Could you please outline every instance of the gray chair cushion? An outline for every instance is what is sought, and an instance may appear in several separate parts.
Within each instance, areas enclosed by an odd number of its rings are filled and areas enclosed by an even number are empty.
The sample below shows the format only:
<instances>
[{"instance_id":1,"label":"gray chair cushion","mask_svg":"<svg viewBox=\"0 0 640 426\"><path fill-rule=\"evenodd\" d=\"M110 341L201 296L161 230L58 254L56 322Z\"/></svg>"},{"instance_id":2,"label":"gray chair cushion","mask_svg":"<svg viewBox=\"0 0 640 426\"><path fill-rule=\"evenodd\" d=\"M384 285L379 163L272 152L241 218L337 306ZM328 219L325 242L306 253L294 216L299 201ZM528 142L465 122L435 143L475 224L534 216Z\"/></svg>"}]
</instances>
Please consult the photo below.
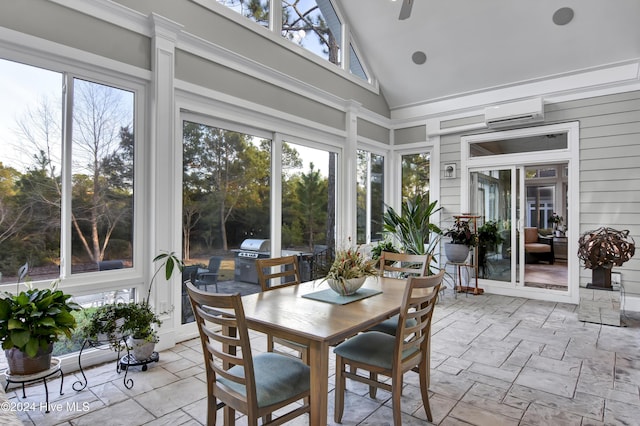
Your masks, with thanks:
<instances>
[{"instance_id":1,"label":"gray chair cushion","mask_svg":"<svg viewBox=\"0 0 640 426\"><path fill-rule=\"evenodd\" d=\"M263 407L283 401L310 388L310 368L299 360L286 356L274 353L263 353L253 357L258 407ZM221 377L217 377L217 381L241 394L246 395L245 387ZM244 368L240 366L235 366L228 370L230 374L240 377L244 377Z\"/></svg>"},{"instance_id":2,"label":"gray chair cushion","mask_svg":"<svg viewBox=\"0 0 640 426\"><path fill-rule=\"evenodd\" d=\"M369 331L377 331L381 332L395 336L397 330L399 315L396 315L378 324L370 329ZM409 319L407 322L407 326L412 327L416 325L417 323L415 319Z\"/></svg>"},{"instance_id":3,"label":"gray chair cushion","mask_svg":"<svg viewBox=\"0 0 640 426\"><path fill-rule=\"evenodd\" d=\"M392 364L395 340L394 336L385 333L374 331L370 331L355 336L338 345L334 349L334 353L351 360L362 362L384 368L390 369Z\"/></svg>"}]
</instances>

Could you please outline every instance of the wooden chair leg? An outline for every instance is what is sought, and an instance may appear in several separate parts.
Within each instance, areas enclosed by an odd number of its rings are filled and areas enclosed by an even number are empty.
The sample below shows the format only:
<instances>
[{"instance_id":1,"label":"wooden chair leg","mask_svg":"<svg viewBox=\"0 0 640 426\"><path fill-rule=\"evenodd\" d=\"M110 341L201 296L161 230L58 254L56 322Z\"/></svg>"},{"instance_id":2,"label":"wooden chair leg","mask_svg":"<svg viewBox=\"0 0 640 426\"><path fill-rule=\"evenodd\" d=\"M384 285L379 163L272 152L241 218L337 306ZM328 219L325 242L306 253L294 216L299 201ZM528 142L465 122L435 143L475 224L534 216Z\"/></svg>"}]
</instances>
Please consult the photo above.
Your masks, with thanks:
<instances>
[{"instance_id":1,"label":"wooden chair leg","mask_svg":"<svg viewBox=\"0 0 640 426\"><path fill-rule=\"evenodd\" d=\"M207 424L210 425L214 425L216 424L217 412L217 399L210 394L208 398L207 417Z\"/></svg>"},{"instance_id":2,"label":"wooden chair leg","mask_svg":"<svg viewBox=\"0 0 640 426\"><path fill-rule=\"evenodd\" d=\"M222 423L226 426L234 426L235 424L235 410L229 407L230 406L225 406L223 410L224 423Z\"/></svg>"},{"instance_id":3,"label":"wooden chair leg","mask_svg":"<svg viewBox=\"0 0 640 426\"><path fill-rule=\"evenodd\" d=\"M370 398L375 399L377 394L377 387L373 386L369 386L369 394ZM377 373L371 372L369 374L369 378L373 381L377 381Z\"/></svg>"},{"instance_id":4,"label":"wooden chair leg","mask_svg":"<svg viewBox=\"0 0 640 426\"><path fill-rule=\"evenodd\" d=\"M402 426L401 413L402 376L403 375L399 374L392 378L392 406L394 422L394 426Z\"/></svg>"},{"instance_id":5,"label":"wooden chair leg","mask_svg":"<svg viewBox=\"0 0 640 426\"><path fill-rule=\"evenodd\" d=\"M423 405L426 413L427 419L432 423L432 415L430 407L428 392L429 382L429 371L419 371L420 383L420 387ZM426 370L425 363L424 365Z\"/></svg>"},{"instance_id":6,"label":"wooden chair leg","mask_svg":"<svg viewBox=\"0 0 640 426\"><path fill-rule=\"evenodd\" d=\"M343 415L344 407L345 379L346 380L343 374L345 370L345 365L341 356L336 355L336 374L335 393L334 416L334 420L336 423L340 423Z\"/></svg>"}]
</instances>

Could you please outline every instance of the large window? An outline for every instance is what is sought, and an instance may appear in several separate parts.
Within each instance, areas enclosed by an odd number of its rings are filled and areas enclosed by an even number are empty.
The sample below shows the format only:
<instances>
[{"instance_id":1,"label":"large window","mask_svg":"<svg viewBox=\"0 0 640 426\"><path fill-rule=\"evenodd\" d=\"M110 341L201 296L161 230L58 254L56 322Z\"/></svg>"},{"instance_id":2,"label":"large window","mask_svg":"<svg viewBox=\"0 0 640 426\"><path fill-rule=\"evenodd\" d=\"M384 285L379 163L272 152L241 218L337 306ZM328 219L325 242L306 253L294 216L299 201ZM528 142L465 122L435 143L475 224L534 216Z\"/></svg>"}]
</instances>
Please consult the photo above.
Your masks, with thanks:
<instances>
[{"instance_id":1,"label":"large window","mask_svg":"<svg viewBox=\"0 0 640 426\"><path fill-rule=\"evenodd\" d=\"M341 27L342 25L331 3L327 0L282 0L282 6L283 10L282 31L283 36L313 53L339 66L341 65L340 54L340 49L342 42Z\"/></svg>"},{"instance_id":2,"label":"large window","mask_svg":"<svg viewBox=\"0 0 640 426\"><path fill-rule=\"evenodd\" d=\"M253 0L249 1L241 0L216 0L221 4L264 27L269 28L269 14L270 0Z\"/></svg>"},{"instance_id":3,"label":"large window","mask_svg":"<svg viewBox=\"0 0 640 426\"><path fill-rule=\"evenodd\" d=\"M82 80L74 79L74 90L72 140L72 210L71 214L72 232L72 262L73 272L84 272L88 265L104 265L103 261L107 259L123 260L122 266L131 266L133 233L133 169L134 161L133 107L134 93L115 88Z\"/></svg>"},{"instance_id":4,"label":"large window","mask_svg":"<svg viewBox=\"0 0 640 426\"><path fill-rule=\"evenodd\" d=\"M18 268L26 262L29 266L29 277L34 281L57 278L60 274L79 273L108 269L132 267L133 251L133 158L134 139L133 126L134 94L128 91L72 78L64 74L4 60L0 60L0 209L0 269L3 283L15 282ZM63 108L62 92L66 85L68 95L66 113L71 119L67 121ZM71 131L65 131L64 123L71 122ZM108 267L101 267L108 260L113 260ZM63 151L71 154L63 158ZM65 142L63 134L70 135Z\"/></svg>"},{"instance_id":5,"label":"large window","mask_svg":"<svg viewBox=\"0 0 640 426\"><path fill-rule=\"evenodd\" d=\"M406 154L401 156L402 184L402 199L420 194L424 195L429 193L430 187L430 153L418 153L416 154Z\"/></svg>"},{"instance_id":6,"label":"large window","mask_svg":"<svg viewBox=\"0 0 640 426\"><path fill-rule=\"evenodd\" d=\"M285 141L283 145L282 230L282 249L304 252L311 252L335 246L335 180L337 155L333 152L316 149Z\"/></svg>"},{"instance_id":7,"label":"large window","mask_svg":"<svg viewBox=\"0 0 640 426\"><path fill-rule=\"evenodd\" d=\"M344 40L343 33L343 23L330 0L216 0L221 4L263 27L268 28L295 44L339 67L347 69L353 75L368 82L368 76L361 55L359 55L352 39ZM206 7L206 2L200 0L200 4ZM348 60L348 66L343 63Z\"/></svg>"},{"instance_id":8,"label":"large window","mask_svg":"<svg viewBox=\"0 0 640 426\"><path fill-rule=\"evenodd\" d=\"M357 150L357 243L361 244L383 239L383 217L385 209L384 200L384 156L372 153L365 150Z\"/></svg>"},{"instance_id":9,"label":"large window","mask_svg":"<svg viewBox=\"0 0 640 426\"><path fill-rule=\"evenodd\" d=\"M258 285L254 258L242 258L239 253L245 240L263 240L257 247L261 256L267 254L270 238L271 138L222 128L204 123L200 120L183 121L183 203L182 210L183 258L187 266L183 272L183 282L189 280L202 289L209 291L232 292L240 290L232 285L234 281L244 281ZM193 321L187 297L182 298L182 324Z\"/></svg>"}]
</instances>

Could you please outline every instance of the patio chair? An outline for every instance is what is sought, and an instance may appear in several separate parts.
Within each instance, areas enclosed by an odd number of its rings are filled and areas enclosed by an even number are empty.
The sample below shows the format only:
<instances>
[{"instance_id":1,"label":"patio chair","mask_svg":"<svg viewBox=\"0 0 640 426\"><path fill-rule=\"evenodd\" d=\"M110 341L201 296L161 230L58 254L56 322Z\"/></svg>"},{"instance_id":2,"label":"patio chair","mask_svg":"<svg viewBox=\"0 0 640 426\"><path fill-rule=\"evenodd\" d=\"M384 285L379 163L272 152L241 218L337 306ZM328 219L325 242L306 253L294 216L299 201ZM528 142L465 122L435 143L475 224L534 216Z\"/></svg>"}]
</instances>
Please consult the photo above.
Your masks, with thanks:
<instances>
[{"instance_id":1,"label":"patio chair","mask_svg":"<svg viewBox=\"0 0 640 426\"><path fill-rule=\"evenodd\" d=\"M98 270L101 271L110 270L121 269L125 266L122 260L104 260L98 262Z\"/></svg>"},{"instance_id":2,"label":"patio chair","mask_svg":"<svg viewBox=\"0 0 640 426\"><path fill-rule=\"evenodd\" d=\"M258 274L258 278L261 285L262 291L267 291L284 286L298 285L301 281L297 257L295 256L286 256L278 258L264 258L256 260L256 266ZM281 345L293 350L298 353L297 357L301 359L305 364L309 364L309 351L307 346L302 344L269 335L267 335L267 351L279 353L286 355L291 355L290 353L279 350L275 344Z\"/></svg>"},{"instance_id":3,"label":"patio chair","mask_svg":"<svg viewBox=\"0 0 640 426\"><path fill-rule=\"evenodd\" d=\"M399 317L398 328L395 336L375 331L368 331L357 335L336 346L334 350L336 357L336 378L334 419L337 424L341 422L344 410L344 397L347 378L369 385L369 396L375 399L377 387L392 393L392 405L394 426L402 426L401 413L401 394L404 374L410 370L418 373L423 404L428 420L433 421L429 403L428 389L430 370L430 328L433 311L444 273L443 270L436 275L409 278L406 286ZM378 375L389 377L391 382L378 380ZM367 376L357 374L358 370L369 371ZM416 325L409 325L411 320Z\"/></svg>"},{"instance_id":4,"label":"patio chair","mask_svg":"<svg viewBox=\"0 0 640 426\"><path fill-rule=\"evenodd\" d=\"M190 265L188 266L184 266L182 272L182 324L185 324L194 320L193 312L191 308L190 300L188 294L186 284L195 282L195 276L197 272L200 267L196 265Z\"/></svg>"},{"instance_id":5,"label":"patio chair","mask_svg":"<svg viewBox=\"0 0 640 426\"><path fill-rule=\"evenodd\" d=\"M224 405L224 424L234 424L236 410L247 416L247 425L257 425L260 417L263 425L279 425L311 411L307 400L310 394L310 368L299 360L271 352L252 355L250 340L240 294L227 295L207 293L197 289L193 284L187 282L187 289L195 316L201 340L207 379L207 425L212 426L216 425L217 410ZM280 416L272 420L272 413L277 410ZM291 404L288 411L284 412L280 409ZM302 404L293 404L302 400Z\"/></svg>"},{"instance_id":6,"label":"patio chair","mask_svg":"<svg viewBox=\"0 0 640 426\"><path fill-rule=\"evenodd\" d=\"M200 289L203 285L206 291L208 291L208 285L214 285L216 293L218 292L218 283L219 271L223 257L219 256L210 257L208 266L206 271L196 273L194 285Z\"/></svg>"}]
</instances>

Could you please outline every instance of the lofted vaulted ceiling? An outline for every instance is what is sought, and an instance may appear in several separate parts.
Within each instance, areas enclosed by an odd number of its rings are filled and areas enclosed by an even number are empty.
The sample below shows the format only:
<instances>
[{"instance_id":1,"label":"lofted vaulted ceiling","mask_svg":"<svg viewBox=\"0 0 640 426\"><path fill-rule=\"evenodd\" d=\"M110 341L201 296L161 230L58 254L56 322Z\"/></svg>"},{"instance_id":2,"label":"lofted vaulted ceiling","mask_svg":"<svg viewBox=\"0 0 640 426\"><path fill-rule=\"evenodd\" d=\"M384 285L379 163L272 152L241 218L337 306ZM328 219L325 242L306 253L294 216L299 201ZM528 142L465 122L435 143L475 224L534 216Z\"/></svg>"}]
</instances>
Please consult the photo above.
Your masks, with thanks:
<instances>
[{"instance_id":1,"label":"lofted vaulted ceiling","mask_svg":"<svg viewBox=\"0 0 640 426\"><path fill-rule=\"evenodd\" d=\"M398 20L403 0L337 0L361 51L361 55L379 82L381 90L392 110L408 106L417 105L467 94L476 93L529 81L537 81L554 76L571 75L588 70L599 69L615 64L628 62L637 64L640 58L640 0L534 0L414 0L411 16L405 20ZM573 19L565 25L556 25L553 20L554 13L563 6L573 9ZM411 61L414 52L425 52L427 60L421 66Z\"/></svg>"}]
</instances>

